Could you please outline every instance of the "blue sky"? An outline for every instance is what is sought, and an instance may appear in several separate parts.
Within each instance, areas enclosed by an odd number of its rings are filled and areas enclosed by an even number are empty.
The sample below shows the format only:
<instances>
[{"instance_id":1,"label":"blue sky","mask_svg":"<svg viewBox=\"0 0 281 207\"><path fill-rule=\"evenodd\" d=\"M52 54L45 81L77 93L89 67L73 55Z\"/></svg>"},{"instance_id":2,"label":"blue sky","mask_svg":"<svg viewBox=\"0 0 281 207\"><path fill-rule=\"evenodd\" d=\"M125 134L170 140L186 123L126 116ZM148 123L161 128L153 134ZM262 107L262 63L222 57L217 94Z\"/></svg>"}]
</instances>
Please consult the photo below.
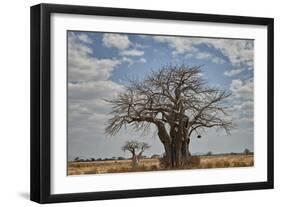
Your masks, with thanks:
<instances>
[{"instance_id":1,"label":"blue sky","mask_svg":"<svg viewBox=\"0 0 281 207\"><path fill-rule=\"evenodd\" d=\"M253 105L254 41L252 40L185 37L110 33L68 31L68 115L68 158L72 159L77 156L87 158L126 156L120 149L125 140L136 139L148 142L152 147L147 155L163 153L163 148L155 135L155 129L145 136L139 134L130 129L124 130L114 137L108 137L103 134L106 121L109 117L110 107L102 100L114 96L122 91L127 78L143 79L151 70L158 70L161 66L169 64L185 64L191 66L202 65L202 76L209 84L233 92L230 100L233 105L232 109L232 117L237 126L230 137L221 132L217 132L213 129L206 131L206 140L192 140L191 151L195 153L204 153L210 151L215 153L226 152L236 152L243 151L246 147L253 151Z\"/></svg>"}]
</instances>

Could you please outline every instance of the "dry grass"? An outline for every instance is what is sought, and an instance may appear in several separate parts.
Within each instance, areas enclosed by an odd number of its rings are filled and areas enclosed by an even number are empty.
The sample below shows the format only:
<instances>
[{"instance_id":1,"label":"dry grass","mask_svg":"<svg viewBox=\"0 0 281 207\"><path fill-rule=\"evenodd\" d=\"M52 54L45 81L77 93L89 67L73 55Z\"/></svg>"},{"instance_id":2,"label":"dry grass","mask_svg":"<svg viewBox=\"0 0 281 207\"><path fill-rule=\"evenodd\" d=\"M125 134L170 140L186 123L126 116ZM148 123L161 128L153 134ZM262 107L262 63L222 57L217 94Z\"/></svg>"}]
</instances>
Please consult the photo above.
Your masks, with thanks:
<instances>
[{"instance_id":1,"label":"dry grass","mask_svg":"<svg viewBox=\"0 0 281 207\"><path fill-rule=\"evenodd\" d=\"M133 167L130 160L118 160L102 161L80 162L68 162L68 175L94 174L109 173L134 172L152 171L163 170L169 170L163 167L160 163L159 159L142 159L137 167ZM214 156L207 156L193 157L191 161L180 169L193 169L216 168L239 167L246 167L254 165L253 155L218 155Z\"/></svg>"}]
</instances>

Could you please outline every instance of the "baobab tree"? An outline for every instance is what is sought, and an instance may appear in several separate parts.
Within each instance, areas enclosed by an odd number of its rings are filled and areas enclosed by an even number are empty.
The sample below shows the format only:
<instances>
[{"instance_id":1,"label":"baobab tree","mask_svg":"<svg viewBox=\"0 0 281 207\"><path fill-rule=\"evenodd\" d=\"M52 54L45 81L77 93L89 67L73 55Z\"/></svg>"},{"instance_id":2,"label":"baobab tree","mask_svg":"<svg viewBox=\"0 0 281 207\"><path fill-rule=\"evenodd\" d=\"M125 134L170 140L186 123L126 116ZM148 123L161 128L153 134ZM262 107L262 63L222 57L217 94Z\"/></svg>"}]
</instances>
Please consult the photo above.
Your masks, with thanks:
<instances>
[{"instance_id":1,"label":"baobab tree","mask_svg":"<svg viewBox=\"0 0 281 207\"><path fill-rule=\"evenodd\" d=\"M122 147L121 149L125 152L125 151L129 151L132 155L132 161L133 165L137 165L139 163L139 159L140 159L144 151L150 148L150 147L147 143L143 142L133 141L127 141Z\"/></svg>"},{"instance_id":2,"label":"baobab tree","mask_svg":"<svg viewBox=\"0 0 281 207\"><path fill-rule=\"evenodd\" d=\"M231 94L228 91L208 86L207 82L203 80L200 66L190 67L185 65L175 66L170 65L163 67L157 71L153 71L142 80L131 80L126 86L125 92L121 93L117 96L108 101L112 106L112 110L111 114L113 117L109 119L106 133L113 135L117 133L122 127L132 126L137 130L147 130L152 124L156 127L158 136L165 149L165 156L168 167L179 167L187 161L190 155L189 147L191 138L195 136L200 137L205 128L211 128L224 129L228 135L233 126L228 111L230 105L227 99Z\"/></svg>"}]
</instances>

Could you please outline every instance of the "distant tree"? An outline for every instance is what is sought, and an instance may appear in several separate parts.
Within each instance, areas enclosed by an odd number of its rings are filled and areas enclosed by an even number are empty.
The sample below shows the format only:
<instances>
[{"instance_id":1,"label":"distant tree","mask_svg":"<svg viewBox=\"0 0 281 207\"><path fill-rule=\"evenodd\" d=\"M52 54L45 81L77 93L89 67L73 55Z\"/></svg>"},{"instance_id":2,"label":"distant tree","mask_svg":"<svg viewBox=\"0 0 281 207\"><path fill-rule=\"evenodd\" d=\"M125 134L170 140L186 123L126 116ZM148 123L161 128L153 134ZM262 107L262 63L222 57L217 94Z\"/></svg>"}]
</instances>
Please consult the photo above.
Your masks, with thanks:
<instances>
[{"instance_id":1,"label":"distant tree","mask_svg":"<svg viewBox=\"0 0 281 207\"><path fill-rule=\"evenodd\" d=\"M122 147L121 149L125 152L125 151L129 151L132 155L132 161L133 165L137 165L139 163L139 159L140 159L144 151L150 148L150 147L147 143L143 142L133 141L127 141Z\"/></svg>"},{"instance_id":2,"label":"distant tree","mask_svg":"<svg viewBox=\"0 0 281 207\"><path fill-rule=\"evenodd\" d=\"M207 156L211 156L212 154L212 152L210 151L206 153Z\"/></svg>"},{"instance_id":3,"label":"distant tree","mask_svg":"<svg viewBox=\"0 0 281 207\"><path fill-rule=\"evenodd\" d=\"M160 158L160 155L157 154L153 154L151 157L151 159L155 159Z\"/></svg>"},{"instance_id":4,"label":"distant tree","mask_svg":"<svg viewBox=\"0 0 281 207\"><path fill-rule=\"evenodd\" d=\"M79 161L81 159L79 157L75 157L74 161Z\"/></svg>"},{"instance_id":5,"label":"distant tree","mask_svg":"<svg viewBox=\"0 0 281 207\"><path fill-rule=\"evenodd\" d=\"M95 161L95 158L91 158L91 161Z\"/></svg>"},{"instance_id":6,"label":"distant tree","mask_svg":"<svg viewBox=\"0 0 281 207\"><path fill-rule=\"evenodd\" d=\"M121 160L125 160L125 158L123 157L119 157L116 159Z\"/></svg>"},{"instance_id":7,"label":"distant tree","mask_svg":"<svg viewBox=\"0 0 281 207\"><path fill-rule=\"evenodd\" d=\"M250 150L246 148L244 151L244 154L248 155L249 154L252 152Z\"/></svg>"}]
</instances>

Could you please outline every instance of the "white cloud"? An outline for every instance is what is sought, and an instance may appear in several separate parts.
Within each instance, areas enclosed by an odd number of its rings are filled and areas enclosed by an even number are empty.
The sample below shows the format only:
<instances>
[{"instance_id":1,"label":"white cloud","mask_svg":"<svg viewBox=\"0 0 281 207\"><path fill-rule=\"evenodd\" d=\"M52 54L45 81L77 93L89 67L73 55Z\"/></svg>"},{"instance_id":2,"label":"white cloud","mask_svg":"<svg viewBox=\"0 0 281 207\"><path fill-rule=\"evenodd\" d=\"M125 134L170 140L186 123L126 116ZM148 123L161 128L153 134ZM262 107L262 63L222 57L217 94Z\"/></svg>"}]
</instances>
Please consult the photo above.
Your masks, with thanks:
<instances>
[{"instance_id":1,"label":"white cloud","mask_svg":"<svg viewBox=\"0 0 281 207\"><path fill-rule=\"evenodd\" d=\"M216 64L224 64L225 62L225 60L221 58L217 57L212 57L212 62Z\"/></svg>"},{"instance_id":2,"label":"white cloud","mask_svg":"<svg viewBox=\"0 0 281 207\"><path fill-rule=\"evenodd\" d=\"M93 43L92 39L89 38L87 34L79 34L81 35L77 35L78 39L83 42L87 44L92 44Z\"/></svg>"},{"instance_id":3,"label":"white cloud","mask_svg":"<svg viewBox=\"0 0 281 207\"><path fill-rule=\"evenodd\" d=\"M253 98L253 88L254 90L253 80L251 79L244 81L244 83L240 80L239 79L235 79L234 81L233 79L230 88L231 90L236 96L244 98Z\"/></svg>"},{"instance_id":4,"label":"white cloud","mask_svg":"<svg viewBox=\"0 0 281 207\"><path fill-rule=\"evenodd\" d=\"M99 81L92 81L73 83L68 83L68 86L69 98L74 100L75 99L83 100L86 99L92 99L90 100L96 99L100 99L101 97L106 98L111 97L117 95L117 93L123 90L123 87L117 83L109 80L101 80Z\"/></svg>"},{"instance_id":5,"label":"white cloud","mask_svg":"<svg viewBox=\"0 0 281 207\"><path fill-rule=\"evenodd\" d=\"M235 108L236 110L249 111L253 112L253 107L254 103L251 99L250 101L245 101L240 104L236 105L235 104Z\"/></svg>"},{"instance_id":6,"label":"white cloud","mask_svg":"<svg viewBox=\"0 0 281 207\"><path fill-rule=\"evenodd\" d=\"M231 84L230 85L230 90L232 93L232 100L233 104L239 106L237 107L241 107L241 105L248 101L253 101L254 97L254 89L253 78L250 78L250 79L243 81L239 79L232 80Z\"/></svg>"},{"instance_id":7,"label":"white cloud","mask_svg":"<svg viewBox=\"0 0 281 207\"><path fill-rule=\"evenodd\" d=\"M68 77L69 81L76 81L99 80L105 80L109 78L111 73L117 65L118 65L122 62L120 60L112 59L100 59L93 57L94 53L92 49L86 45L78 41L80 40L79 35L75 35L74 33L70 33L68 40Z\"/></svg>"},{"instance_id":8,"label":"white cloud","mask_svg":"<svg viewBox=\"0 0 281 207\"><path fill-rule=\"evenodd\" d=\"M186 54L185 57L186 58L188 59L193 57L194 55L190 53L188 54Z\"/></svg>"},{"instance_id":9,"label":"white cloud","mask_svg":"<svg viewBox=\"0 0 281 207\"><path fill-rule=\"evenodd\" d=\"M253 41L251 40L247 40L227 39L209 39L205 38L207 39L202 39L202 42L204 42L210 46L215 48L222 52L222 54L228 58L232 65L236 66L240 66L244 64L249 66L254 64L253 63Z\"/></svg>"},{"instance_id":10,"label":"white cloud","mask_svg":"<svg viewBox=\"0 0 281 207\"><path fill-rule=\"evenodd\" d=\"M241 88L241 87L243 84L241 80L237 79L233 80L232 80L230 88L232 91L236 91L237 89Z\"/></svg>"},{"instance_id":11,"label":"white cloud","mask_svg":"<svg viewBox=\"0 0 281 207\"><path fill-rule=\"evenodd\" d=\"M131 58L125 57L123 57L122 60L123 62L128 63L129 67L130 66L134 64L134 62Z\"/></svg>"},{"instance_id":12,"label":"white cloud","mask_svg":"<svg viewBox=\"0 0 281 207\"><path fill-rule=\"evenodd\" d=\"M144 55L144 51L139 50L135 49L131 49L133 50L125 50L120 52L121 55L124 56L143 56Z\"/></svg>"},{"instance_id":13,"label":"white cloud","mask_svg":"<svg viewBox=\"0 0 281 207\"><path fill-rule=\"evenodd\" d=\"M244 81L237 79L233 80L230 86L230 90L232 91L232 95L231 102L233 107L231 108L233 120L234 120L234 123L238 125L239 129L246 129L252 131L253 129L253 120L254 106L253 95L254 97L253 90L253 79L251 78L249 79Z\"/></svg>"},{"instance_id":14,"label":"white cloud","mask_svg":"<svg viewBox=\"0 0 281 207\"><path fill-rule=\"evenodd\" d=\"M165 36L153 36L153 39L157 42L163 43L167 43L169 46L175 50L173 54L180 54L194 52L198 51L198 50L195 46L194 48L195 43L194 38L177 37Z\"/></svg>"},{"instance_id":15,"label":"white cloud","mask_svg":"<svg viewBox=\"0 0 281 207\"><path fill-rule=\"evenodd\" d=\"M149 45L143 45L139 43L134 43L134 47L137 48L142 48L140 49L147 48L149 47Z\"/></svg>"},{"instance_id":16,"label":"white cloud","mask_svg":"<svg viewBox=\"0 0 281 207\"><path fill-rule=\"evenodd\" d=\"M199 59L209 59L212 55L210 53L204 52L200 52L196 53L196 58Z\"/></svg>"},{"instance_id":17,"label":"white cloud","mask_svg":"<svg viewBox=\"0 0 281 207\"><path fill-rule=\"evenodd\" d=\"M233 70L226 71L225 70L224 75L227 76L231 77L239 74L244 70L240 69L235 69Z\"/></svg>"},{"instance_id":18,"label":"white cloud","mask_svg":"<svg viewBox=\"0 0 281 207\"><path fill-rule=\"evenodd\" d=\"M103 36L103 43L106 47L111 48L117 48L121 50L124 50L128 48L132 44L129 39L127 35L113 34L105 33Z\"/></svg>"},{"instance_id":19,"label":"white cloud","mask_svg":"<svg viewBox=\"0 0 281 207\"><path fill-rule=\"evenodd\" d=\"M181 37L159 36L154 36L153 39L157 42L163 43L167 43L170 48L174 49L173 55L180 54L188 54L187 58L190 58L190 54L196 55L196 53L200 51L198 47L201 44L205 44L220 51L225 57L227 57L232 65L238 67L244 65L253 66L253 41L251 40L224 39L223 38L219 39L209 38L193 38ZM212 62L219 64L223 64L225 61L221 58L212 56ZM209 55L198 54L198 59L204 59ZM208 57L211 58L211 56Z\"/></svg>"},{"instance_id":20,"label":"white cloud","mask_svg":"<svg viewBox=\"0 0 281 207\"><path fill-rule=\"evenodd\" d=\"M146 63L148 61L144 58L140 58L139 62L142 63Z\"/></svg>"}]
</instances>

